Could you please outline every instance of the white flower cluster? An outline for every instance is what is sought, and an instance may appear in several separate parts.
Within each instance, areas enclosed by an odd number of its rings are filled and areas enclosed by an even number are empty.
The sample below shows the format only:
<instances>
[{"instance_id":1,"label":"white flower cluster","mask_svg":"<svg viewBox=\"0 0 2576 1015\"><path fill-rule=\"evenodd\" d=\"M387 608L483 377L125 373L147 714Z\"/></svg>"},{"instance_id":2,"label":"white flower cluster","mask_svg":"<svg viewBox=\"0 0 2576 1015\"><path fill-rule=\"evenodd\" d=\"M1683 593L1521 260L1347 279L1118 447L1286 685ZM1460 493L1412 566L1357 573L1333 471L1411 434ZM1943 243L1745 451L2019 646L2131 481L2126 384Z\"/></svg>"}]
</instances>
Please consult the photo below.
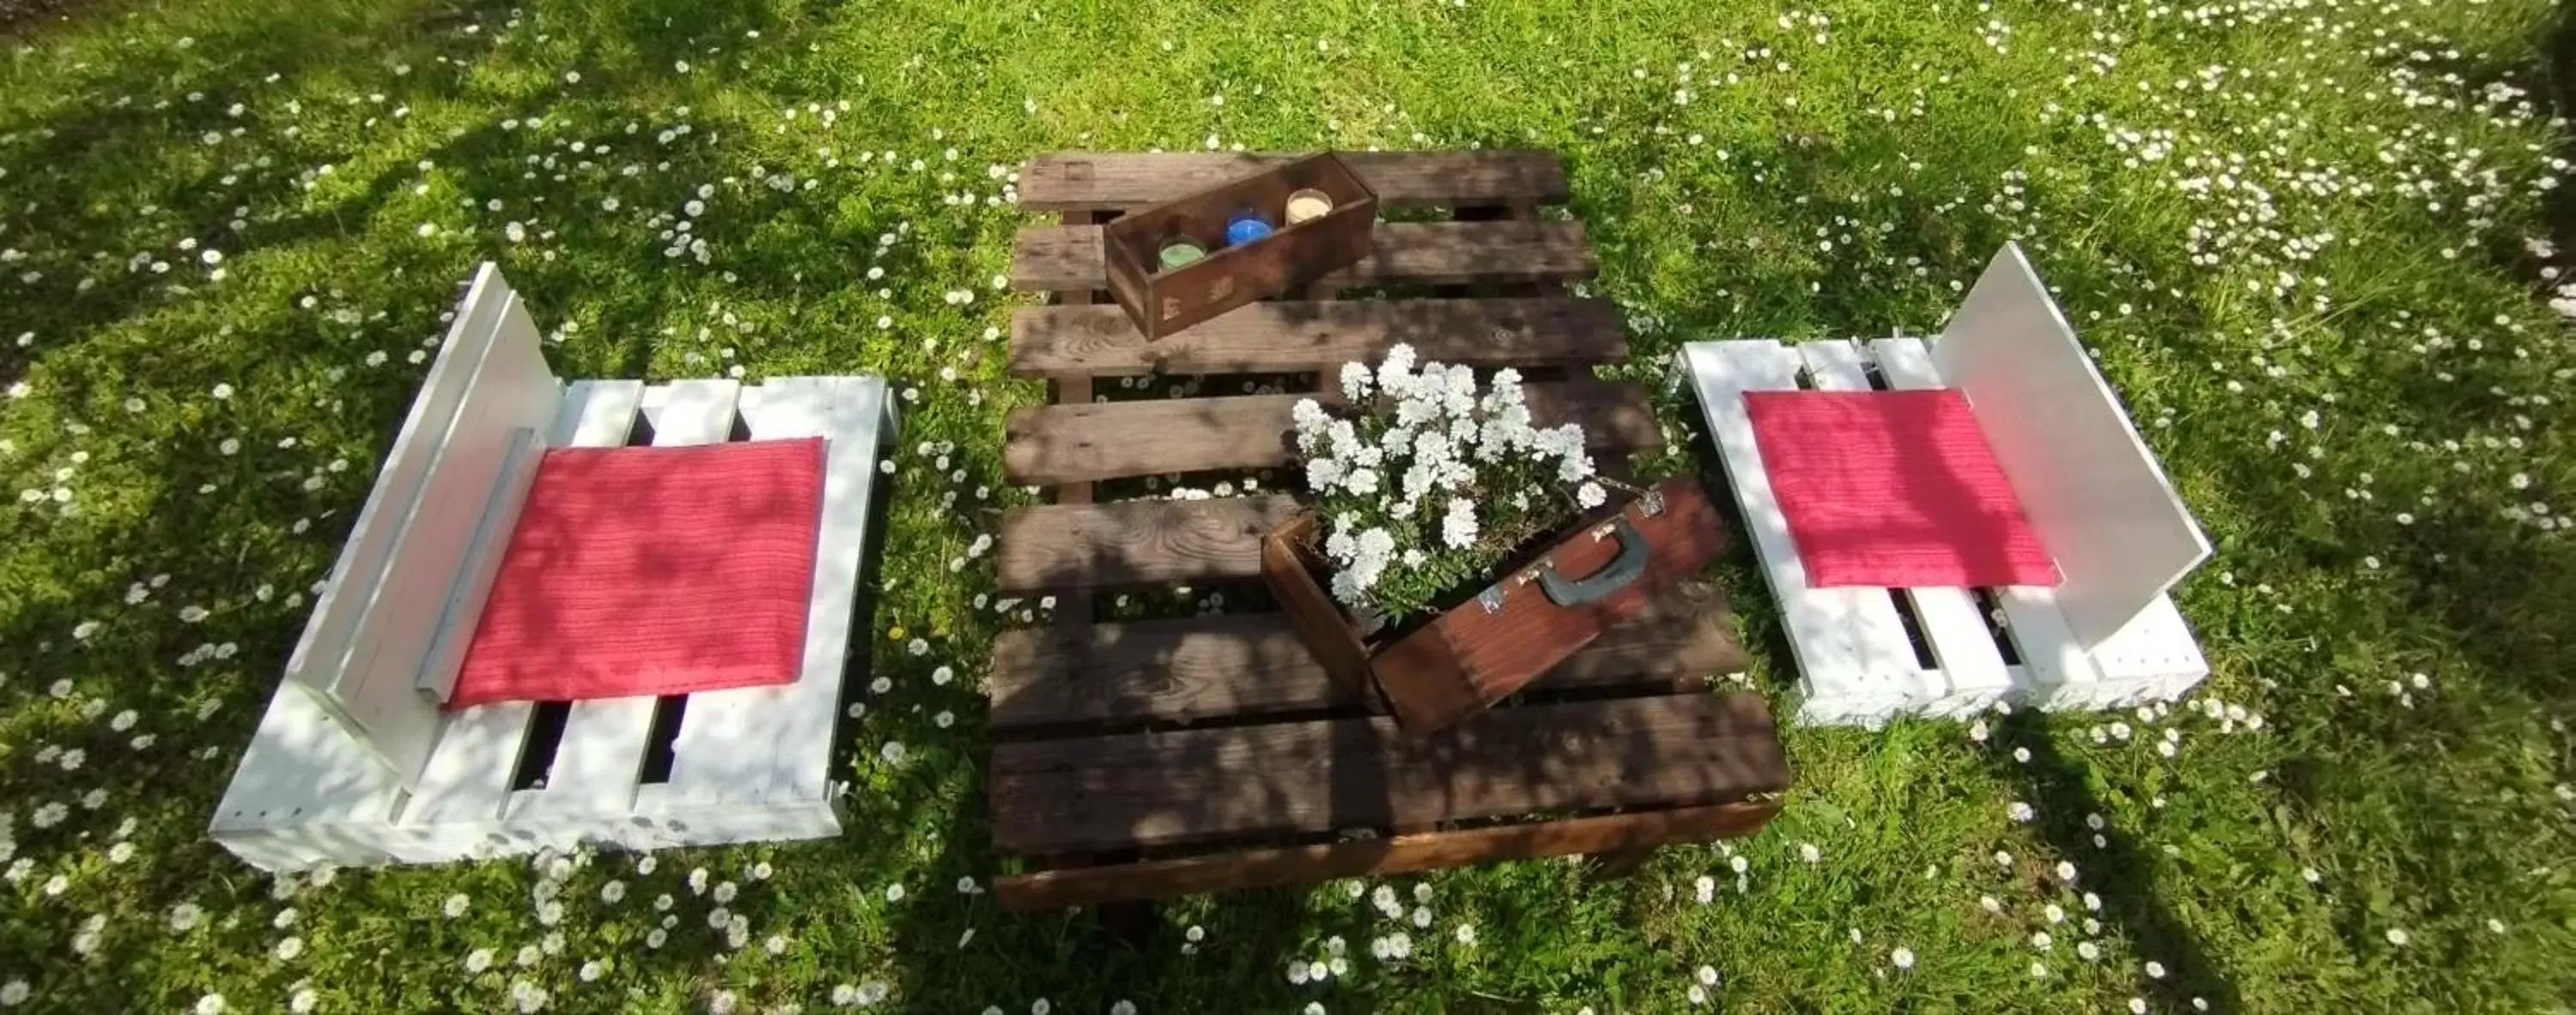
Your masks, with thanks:
<instances>
[{"instance_id":1,"label":"white flower cluster","mask_svg":"<svg viewBox=\"0 0 2576 1015\"><path fill-rule=\"evenodd\" d=\"M1345 364L1340 374L1341 394L1350 405L1376 407L1370 419L1360 422L1333 416L1312 398L1299 401L1292 410L1294 433L1312 494L1326 502L1361 503L1367 511L1326 511L1331 527L1324 553L1337 568L1331 592L1345 604L1360 608L1391 565L1418 566L1427 558L1423 548L1408 546L1386 527L1361 523L1361 513L1405 523L1426 510L1439 511L1439 543L1452 551L1473 548L1484 528L1479 517L1480 467L1528 464L1564 484L1584 483L1577 500L1588 509L1606 496L1586 480L1594 473L1583 430L1573 423L1547 429L1533 428L1517 371L1500 369L1482 394L1471 367L1420 363L1410 345L1397 344L1374 370L1361 363Z\"/></svg>"}]
</instances>

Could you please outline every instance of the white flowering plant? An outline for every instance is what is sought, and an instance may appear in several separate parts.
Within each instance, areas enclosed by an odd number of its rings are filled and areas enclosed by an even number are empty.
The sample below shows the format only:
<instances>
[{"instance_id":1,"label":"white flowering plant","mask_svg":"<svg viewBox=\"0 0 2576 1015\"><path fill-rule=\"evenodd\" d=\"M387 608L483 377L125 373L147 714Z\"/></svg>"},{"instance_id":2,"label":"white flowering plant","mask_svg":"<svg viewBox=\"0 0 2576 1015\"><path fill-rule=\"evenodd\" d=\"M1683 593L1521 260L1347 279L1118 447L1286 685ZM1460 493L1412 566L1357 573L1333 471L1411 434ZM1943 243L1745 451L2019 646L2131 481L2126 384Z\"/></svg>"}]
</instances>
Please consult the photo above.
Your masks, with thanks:
<instances>
[{"instance_id":1,"label":"white flowering plant","mask_svg":"<svg viewBox=\"0 0 2576 1015\"><path fill-rule=\"evenodd\" d=\"M1607 500L1579 425L1534 428L1517 371L1501 368L1482 389L1469 366L1417 362L1413 348L1398 343L1377 366L1346 363L1339 376L1342 404L1330 410L1316 399L1303 399L1292 410L1293 434L1319 524L1320 552L1332 569L1329 591L1346 609L1392 622L1431 609L1447 594L1487 575L1526 542Z\"/></svg>"}]
</instances>

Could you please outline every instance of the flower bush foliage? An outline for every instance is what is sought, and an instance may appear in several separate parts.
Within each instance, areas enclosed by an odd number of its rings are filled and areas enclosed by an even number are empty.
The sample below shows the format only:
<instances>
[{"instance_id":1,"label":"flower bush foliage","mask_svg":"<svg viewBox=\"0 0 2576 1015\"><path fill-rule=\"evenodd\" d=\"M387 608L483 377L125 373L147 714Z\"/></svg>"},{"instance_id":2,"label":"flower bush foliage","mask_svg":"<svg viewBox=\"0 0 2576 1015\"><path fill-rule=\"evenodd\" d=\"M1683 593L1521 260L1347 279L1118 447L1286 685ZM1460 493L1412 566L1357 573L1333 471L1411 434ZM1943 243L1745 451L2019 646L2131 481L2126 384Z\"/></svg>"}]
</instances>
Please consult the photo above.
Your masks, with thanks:
<instances>
[{"instance_id":1,"label":"flower bush foliage","mask_svg":"<svg viewBox=\"0 0 2576 1015\"><path fill-rule=\"evenodd\" d=\"M1605 500L1580 426L1534 427L1517 372L1504 367L1482 389L1468 366L1417 362L1412 347L1397 343L1374 369L1363 363L1345 363L1340 375L1343 405L1337 412L1310 398L1293 407L1294 434L1323 534L1321 550L1335 570L1329 582L1332 595L1352 611L1392 621L1431 609L1442 595L1485 575L1530 538Z\"/></svg>"}]
</instances>

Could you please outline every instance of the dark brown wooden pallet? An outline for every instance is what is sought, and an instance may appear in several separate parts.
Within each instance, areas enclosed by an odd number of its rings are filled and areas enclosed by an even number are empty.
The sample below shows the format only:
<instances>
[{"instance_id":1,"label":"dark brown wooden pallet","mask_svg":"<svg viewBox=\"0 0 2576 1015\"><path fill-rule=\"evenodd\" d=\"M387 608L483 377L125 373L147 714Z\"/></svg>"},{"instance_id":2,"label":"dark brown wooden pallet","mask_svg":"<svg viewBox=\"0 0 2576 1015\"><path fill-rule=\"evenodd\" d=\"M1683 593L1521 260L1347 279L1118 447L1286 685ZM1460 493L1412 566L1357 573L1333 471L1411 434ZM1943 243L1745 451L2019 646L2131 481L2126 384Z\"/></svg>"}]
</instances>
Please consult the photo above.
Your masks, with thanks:
<instances>
[{"instance_id":1,"label":"dark brown wooden pallet","mask_svg":"<svg viewBox=\"0 0 2576 1015\"><path fill-rule=\"evenodd\" d=\"M1282 436L1290 430L1293 405L1314 395L1287 394L1134 400L1025 408L1012 412L1005 423L1005 474L1012 484L1049 485L1156 474L1273 468L1289 464L1292 455ZM1524 390L1534 426L1547 427L1571 422L1583 427L1593 453L1619 456L1661 445L1661 431L1643 391L1631 386L1586 379L1528 384Z\"/></svg>"},{"instance_id":2,"label":"dark brown wooden pallet","mask_svg":"<svg viewBox=\"0 0 2576 1015\"><path fill-rule=\"evenodd\" d=\"M1009 372L1025 376L1116 376L1153 374L1286 373L1338 370L1342 363L1379 360L1390 345L1407 342L1425 360L1482 366L1565 367L1624 361L1628 349L1616 311L1605 299L1491 298L1446 300L1286 301L1255 304L1157 342L1148 343L1119 306L1059 305L1023 309L1015 314L1008 363Z\"/></svg>"},{"instance_id":3,"label":"dark brown wooden pallet","mask_svg":"<svg viewBox=\"0 0 2576 1015\"><path fill-rule=\"evenodd\" d=\"M1518 698L1427 738L1397 731L1369 690L1332 680L1275 612L1095 623L1094 592L1258 579L1261 536L1297 510L1286 495L1093 502L1093 482L1145 476L1276 467L1289 462L1281 441L1296 394L1092 402L1096 376L1318 373L1305 387L1331 397L1331 372L1405 341L1427 359L1545 372L1620 361L1628 352L1616 312L1604 301L1561 296L1561 286L1596 270L1579 222L1540 220L1538 206L1566 200L1565 175L1554 157L1530 152L1355 153L1348 161L1388 205L1455 208L1457 221L1380 223L1373 256L1294 299L1255 304L1152 343L1104 298L1099 223L1108 215L1184 194L1290 156L1057 154L1036 158L1021 174L1024 205L1063 213L1064 225L1024 227L1014 248L1013 283L1057 298L1015 316L1008 369L1052 381L1053 405L1017 410L1006 425L1005 470L1012 482L1052 487L1056 502L1009 511L997 539L997 583L1005 594L1058 594L1057 622L998 639L989 686L996 737L988 783L996 848L1029 868L996 879L996 896L1011 909L1155 898L1536 856L1634 851L1673 841L1747 834L1769 819L1790 776L1769 714L1754 695L1709 693L1706 678L1743 665L1722 594L1693 585L1569 659ZM1642 390L1582 377L1529 384L1534 416L1582 422L1605 464L1663 440ZM1441 298L1343 301L1332 298L1348 285L1441 286Z\"/></svg>"}]
</instances>

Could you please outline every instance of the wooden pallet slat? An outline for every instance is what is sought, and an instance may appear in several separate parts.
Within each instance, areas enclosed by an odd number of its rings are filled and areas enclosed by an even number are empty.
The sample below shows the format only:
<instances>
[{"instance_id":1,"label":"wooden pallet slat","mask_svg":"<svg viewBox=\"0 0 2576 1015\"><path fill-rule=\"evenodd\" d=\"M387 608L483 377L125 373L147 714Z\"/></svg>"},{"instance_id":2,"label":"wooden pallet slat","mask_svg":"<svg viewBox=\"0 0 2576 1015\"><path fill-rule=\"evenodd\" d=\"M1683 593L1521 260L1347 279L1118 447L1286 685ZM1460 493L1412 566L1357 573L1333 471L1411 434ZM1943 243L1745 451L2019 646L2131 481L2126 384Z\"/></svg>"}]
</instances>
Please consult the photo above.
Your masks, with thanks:
<instances>
[{"instance_id":1,"label":"wooden pallet slat","mask_svg":"<svg viewBox=\"0 0 2576 1015\"><path fill-rule=\"evenodd\" d=\"M1199 892L1246 890L1308 883L1335 878L1384 876L1498 861L1589 854L1616 854L1672 843L1738 836L1759 828L1781 810L1778 800L1761 800L1676 808L1473 829L1424 832L1301 846L1251 849L1166 860L1043 871L997 878L992 889L1005 910L1022 911L1132 899L1162 899Z\"/></svg>"},{"instance_id":2,"label":"wooden pallet slat","mask_svg":"<svg viewBox=\"0 0 2576 1015\"><path fill-rule=\"evenodd\" d=\"M1012 411L1005 423L1004 469L1011 483L1047 485L1169 473L1281 467L1294 461L1293 446L1287 442L1293 406L1309 395L1287 394L1196 398L1151 399L1032 407ZM1622 454L1661 446L1661 429L1644 390L1636 386L1585 379L1527 384L1523 390L1535 425L1545 427L1571 422L1583 427L1590 446L1596 454Z\"/></svg>"},{"instance_id":3,"label":"wooden pallet slat","mask_svg":"<svg viewBox=\"0 0 2576 1015\"><path fill-rule=\"evenodd\" d=\"M1628 349L1616 306L1560 291L1597 270L1580 223L1543 220L1538 207L1566 199L1562 165L1540 152L1346 154L1385 205L1454 207L1459 221L1379 223L1370 256L1288 298L1255 304L1149 343L1116 306L1092 305L1106 284L1099 223L1105 216L1181 196L1272 164L1273 156L1055 154L1032 159L1020 179L1023 206L1063 212L1064 225L1022 228L1015 241L1012 285L1054 294L1053 305L1016 312L1007 370L1050 380L1055 404L1013 412L1005 425L1004 475L1014 483L1053 487L1055 503L1008 510L997 533L996 585L1003 594L1059 593L1058 622L997 637L987 689L998 741L986 777L997 851L1036 857L1143 849L1199 855L1047 870L997 879L996 894L1012 909L1146 898L1567 853L1641 849L1669 841L1744 834L1770 818L1790 777L1766 706L1752 695L1708 696L1702 680L1745 664L1722 593L1697 584L1609 632L1542 678L1537 690L1432 737L1405 735L1377 711L1373 690L1331 678L1279 613L1094 623L1087 605L1094 591L1258 578L1262 537L1300 510L1287 496L1092 502L1096 481L1290 466L1290 411L1307 389L1331 396L1342 363L1375 361L1400 341L1429 361L1571 372L1576 379L1529 384L1536 422L1583 424L1597 456L1660 446L1664 434L1643 391L1589 379L1581 368L1623 360ZM1095 377L1311 373L1279 394L1091 403ZM1434 299L1335 300L1356 286L1428 287ZM1314 843L1334 830L1364 827L1403 833L1385 840ZM1310 844L1243 850L1223 842L1279 836ZM1494 819L1499 827L1435 830L1442 821Z\"/></svg>"},{"instance_id":4,"label":"wooden pallet slat","mask_svg":"<svg viewBox=\"0 0 2576 1015\"><path fill-rule=\"evenodd\" d=\"M1436 285L1512 284L1591 278L1598 269L1579 222L1502 222L1387 222L1375 227L1370 256L1349 268L1326 276L1322 283L1343 286L1409 284ZM1011 271L1012 287L1024 291L1098 290L1108 286L1101 229L1096 226L1024 226L1015 237Z\"/></svg>"},{"instance_id":5,"label":"wooden pallet slat","mask_svg":"<svg viewBox=\"0 0 2576 1015\"><path fill-rule=\"evenodd\" d=\"M2013 678L1973 595L1967 588L1947 588L1913 588L1902 590L1912 607L1924 636L1940 668L1940 688L1932 689L1934 714L1959 715L2009 695ZM1917 339L1883 339L1869 346L1889 387L1896 390L1934 389L1942 386L1925 347ZM1853 375L1859 366L1857 359L1832 374L1837 386L1864 387L1864 379Z\"/></svg>"},{"instance_id":6,"label":"wooden pallet slat","mask_svg":"<svg viewBox=\"0 0 2576 1015\"><path fill-rule=\"evenodd\" d=\"M504 820L589 819L632 812L657 702L653 695L575 701L571 706L544 788L515 794ZM732 431L742 385L732 379L685 380L648 390L642 408L653 428L653 446L662 447L723 443Z\"/></svg>"},{"instance_id":7,"label":"wooden pallet slat","mask_svg":"<svg viewBox=\"0 0 2576 1015\"><path fill-rule=\"evenodd\" d=\"M1813 722L1879 719L1880 714L1847 715L1829 710L1852 705L1898 701L1920 681L1918 666L1891 599L1880 589L1815 588L1808 585L1782 510L1770 485L1742 395L1748 391L1795 389L1800 360L1794 351L1767 340L1691 343L1681 352L1682 368L1689 372L1747 530L1780 609L1808 700L1800 716Z\"/></svg>"},{"instance_id":8,"label":"wooden pallet slat","mask_svg":"<svg viewBox=\"0 0 2576 1015\"><path fill-rule=\"evenodd\" d=\"M799 835L834 835L840 826L830 796L830 751L860 589L870 509L880 477L873 464L896 424L886 383L873 377L797 377L772 379L743 398L742 417L753 440L824 436L825 479L807 628L795 680L787 684L726 689L690 695L673 748L673 764L669 783L647 789L651 812L692 827L694 835L721 834L725 822L748 821L804 829Z\"/></svg>"},{"instance_id":9,"label":"wooden pallet slat","mask_svg":"<svg viewBox=\"0 0 2576 1015\"><path fill-rule=\"evenodd\" d=\"M1421 360L1482 366L1575 367L1624 360L1628 349L1618 311L1607 299L1547 298L1274 301L1252 304L1158 341L1148 342L1123 309L1113 305L1058 305L1015 311L1007 370L1020 376L1276 373L1337 370L1348 362L1375 362L1395 343L1411 344Z\"/></svg>"},{"instance_id":10,"label":"wooden pallet slat","mask_svg":"<svg viewBox=\"0 0 2576 1015\"><path fill-rule=\"evenodd\" d=\"M1978 615L1971 593L1962 588L1910 588L1892 592L1904 597L1938 666L1917 669L1902 706L1905 710L1948 715L1976 705L1980 686L1998 689L2010 686L2003 657ZM1870 391L1867 373L1870 360L1856 343L1845 341L1804 342L1796 348L1819 391ZM1949 666L1954 658L1961 668L1954 674ZM1903 638L1902 627L1891 633ZM1966 681L1954 687L1954 677Z\"/></svg>"},{"instance_id":11,"label":"wooden pallet slat","mask_svg":"<svg viewBox=\"0 0 2576 1015\"><path fill-rule=\"evenodd\" d=\"M1062 152L1037 155L1025 165L1019 181L1020 205L1031 210L1072 212L1121 211L1164 202L1306 157L1298 154L1250 153L1116 153ZM1442 152L1343 152L1338 154L1387 206L1475 206L1564 203L1571 196L1561 163L1554 155L1540 151L1498 149Z\"/></svg>"},{"instance_id":12,"label":"wooden pallet slat","mask_svg":"<svg viewBox=\"0 0 2576 1015\"><path fill-rule=\"evenodd\" d=\"M1069 630L1023 629L997 636L987 687L995 729L1021 729L1088 723L1153 721L1176 722L1365 707L1369 691L1332 679L1281 613L1208 616L1096 625ZM1693 584L1619 625L1532 685L1538 690L1596 687L1671 688L1675 682L1735 671L1747 662L1723 596L1711 587Z\"/></svg>"},{"instance_id":13,"label":"wooden pallet slat","mask_svg":"<svg viewBox=\"0 0 2576 1015\"><path fill-rule=\"evenodd\" d=\"M1789 774L1766 707L1757 695L1682 695L1530 706L1487 711L1431 736L1406 734L1387 717L1283 723L1160 733L996 744L988 776L995 842L1005 852L1046 854L1159 845L1265 833L1321 832L1360 827L1426 827L1437 822L1559 809L1721 802L1788 788Z\"/></svg>"},{"instance_id":14,"label":"wooden pallet slat","mask_svg":"<svg viewBox=\"0 0 2576 1015\"><path fill-rule=\"evenodd\" d=\"M426 829L453 823L490 823L500 818L510 803L511 766L493 759L515 759L535 706L533 702L515 701L472 707L451 716L402 816L402 824ZM571 384L546 439L547 447L614 447L625 445L642 410L645 387L639 380L580 381Z\"/></svg>"},{"instance_id":15,"label":"wooden pallet slat","mask_svg":"<svg viewBox=\"0 0 2576 1015\"><path fill-rule=\"evenodd\" d=\"M1024 506L1005 512L997 537L996 584L1005 593L1054 589L1091 589L1259 576L1259 540L1299 510L1293 499L1282 495L1198 500L1158 500Z\"/></svg>"}]
</instances>

